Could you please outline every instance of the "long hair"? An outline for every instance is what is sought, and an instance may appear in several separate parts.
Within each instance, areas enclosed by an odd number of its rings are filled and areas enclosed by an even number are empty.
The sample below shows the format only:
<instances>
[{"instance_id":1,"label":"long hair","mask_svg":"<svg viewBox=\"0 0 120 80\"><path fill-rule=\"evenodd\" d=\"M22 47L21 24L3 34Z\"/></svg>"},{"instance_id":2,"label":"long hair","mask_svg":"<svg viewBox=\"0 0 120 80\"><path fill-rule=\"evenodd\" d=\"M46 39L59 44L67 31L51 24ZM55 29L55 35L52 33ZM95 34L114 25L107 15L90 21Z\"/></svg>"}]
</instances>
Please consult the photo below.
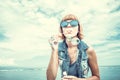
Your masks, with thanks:
<instances>
[{"instance_id":1,"label":"long hair","mask_svg":"<svg viewBox=\"0 0 120 80\"><path fill-rule=\"evenodd\" d=\"M67 20L77 20L79 22L78 27L78 31L77 36L80 40L83 39L83 31L82 33L83 30L78 19L75 15L71 14L70 14L66 15L66 16L62 18L61 22ZM60 32L63 39L65 39L65 37L63 33L62 27L60 25Z\"/></svg>"}]
</instances>

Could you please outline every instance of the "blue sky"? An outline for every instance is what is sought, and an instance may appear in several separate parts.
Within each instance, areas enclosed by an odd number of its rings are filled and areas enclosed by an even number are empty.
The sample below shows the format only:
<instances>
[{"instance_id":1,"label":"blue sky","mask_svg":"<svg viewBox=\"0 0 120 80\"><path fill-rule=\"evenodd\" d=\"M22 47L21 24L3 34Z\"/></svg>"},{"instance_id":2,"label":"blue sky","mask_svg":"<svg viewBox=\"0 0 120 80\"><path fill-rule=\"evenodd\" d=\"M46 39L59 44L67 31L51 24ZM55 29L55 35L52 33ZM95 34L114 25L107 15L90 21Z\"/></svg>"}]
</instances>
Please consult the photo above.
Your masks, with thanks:
<instances>
[{"instance_id":1,"label":"blue sky","mask_svg":"<svg viewBox=\"0 0 120 80\"><path fill-rule=\"evenodd\" d=\"M51 49L48 43L48 39L49 39L51 35L58 33L59 23L62 17L70 13L75 14L79 19L83 27L84 33L84 40L94 48L96 52L98 60L98 64L101 66L102 65L120 65L119 59L120 59L120 29L120 1L118 0L103 0L105 1L97 0L90 0L89 2L86 0L71 0L73 1L65 0L51 0L51 2L47 0L5 0L0 2L0 54L0 66L23 66L30 67L28 66L37 67L42 67L47 66L51 53Z\"/></svg>"}]
</instances>

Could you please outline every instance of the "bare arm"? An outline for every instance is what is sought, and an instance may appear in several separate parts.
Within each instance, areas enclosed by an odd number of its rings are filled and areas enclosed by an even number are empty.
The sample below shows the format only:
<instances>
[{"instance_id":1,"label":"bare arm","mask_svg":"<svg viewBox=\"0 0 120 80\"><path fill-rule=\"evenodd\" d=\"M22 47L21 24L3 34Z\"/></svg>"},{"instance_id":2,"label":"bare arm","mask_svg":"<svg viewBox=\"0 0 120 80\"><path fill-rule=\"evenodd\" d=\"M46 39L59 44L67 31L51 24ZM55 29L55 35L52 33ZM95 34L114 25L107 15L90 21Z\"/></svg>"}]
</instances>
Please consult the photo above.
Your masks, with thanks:
<instances>
[{"instance_id":1,"label":"bare arm","mask_svg":"<svg viewBox=\"0 0 120 80\"><path fill-rule=\"evenodd\" d=\"M52 52L49 64L47 70L46 75L47 73L47 80L55 80L57 74L58 68L58 56L57 51L52 51Z\"/></svg>"},{"instance_id":2,"label":"bare arm","mask_svg":"<svg viewBox=\"0 0 120 80\"><path fill-rule=\"evenodd\" d=\"M89 80L100 80L99 70L98 66L97 61L96 53L93 48L89 47L87 50L88 58L89 65L92 73L92 76L86 79Z\"/></svg>"},{"instance_id":3,"label":"bare arm","mask_svg":"<svg viewBox=\"0 0 120 80\"><path fill-rule=\"evenodd\" d=\"M51 43L52 52L49 64L47 70L46 74L47 76L47 80L55 80L57 75L59 63L58 62L58 43L59 37L58 36L54 36L50 38L52 39L49 40L50 45Z\"/></svg>"}]
</instances>

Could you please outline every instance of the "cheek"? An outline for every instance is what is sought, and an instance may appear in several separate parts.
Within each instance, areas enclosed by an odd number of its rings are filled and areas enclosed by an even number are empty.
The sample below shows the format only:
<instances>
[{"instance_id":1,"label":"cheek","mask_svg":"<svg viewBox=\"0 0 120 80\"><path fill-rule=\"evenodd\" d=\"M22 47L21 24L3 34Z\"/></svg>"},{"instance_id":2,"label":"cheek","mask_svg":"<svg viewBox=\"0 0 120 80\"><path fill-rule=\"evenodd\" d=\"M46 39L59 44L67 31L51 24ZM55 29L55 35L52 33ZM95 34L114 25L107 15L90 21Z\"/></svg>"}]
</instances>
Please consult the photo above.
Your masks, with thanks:
<instances>
[{"instance_id":1,"label":"cheek","mask_svg":"<svg viewBox=\"0 0 120 80\"><path fill-rule=\"evenodd\" d=\"M63 33L66 33L67 31L68 30L63 28L62 31L63 29Z\"/></svg>"},{"instance_id":2,"label":"cheek","mask_svg":"<svg viewBox=\"0 0 120 80\"><path fill-rule=\"evenodd\" d=\"M72 32L73 33L75 34L76 33L77 35L78 31L78 27L74 27L76 28L70 29ZM63 28L62 30L64 34L68 33L66 32L69 31L69 29L67 29Z\"/></svg>"},{"instance_id":3,"label":"cheek","mask_svg":"<svg viewBox=\"0 0 120 80\"><path fill-rule=\"evenodd\" d=\"M77 32L78 32L78 28L77 26L74 30Z\"/></svg>"},{"instance_id":4,"label":"cheek","mask_svg":"<svg viewBox=\"0 0 120 80\"><path fill-rule=\"evenodd\" d=\"M74 28L73 33L76 34L78 33L78 28L76 28L78 27Z\"/></svg>"}]
</instances>

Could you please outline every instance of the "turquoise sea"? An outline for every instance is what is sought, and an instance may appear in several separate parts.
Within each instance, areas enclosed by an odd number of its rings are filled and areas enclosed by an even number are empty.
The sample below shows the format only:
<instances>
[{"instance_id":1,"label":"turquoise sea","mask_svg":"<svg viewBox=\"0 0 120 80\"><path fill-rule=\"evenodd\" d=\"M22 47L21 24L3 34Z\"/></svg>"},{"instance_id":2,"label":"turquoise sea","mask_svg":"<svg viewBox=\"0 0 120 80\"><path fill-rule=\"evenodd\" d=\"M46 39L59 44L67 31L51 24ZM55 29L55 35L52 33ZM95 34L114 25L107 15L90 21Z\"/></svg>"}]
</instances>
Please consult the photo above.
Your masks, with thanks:
<instances>
[{"instance_id":1,"label":"turquoise sea","mask_svg":"<svg viewBox=\"0 0 120 80\"><path fill-rule=\"evenodd\" d=\"M0 80L46 80L46 68L24 68L10 67L0 67ZM101 66L100 68L100 72L101 80L120 80L120 66ZM60 80L60 74L59 72L56 80Z\"/></svg>"}]
</instances>

